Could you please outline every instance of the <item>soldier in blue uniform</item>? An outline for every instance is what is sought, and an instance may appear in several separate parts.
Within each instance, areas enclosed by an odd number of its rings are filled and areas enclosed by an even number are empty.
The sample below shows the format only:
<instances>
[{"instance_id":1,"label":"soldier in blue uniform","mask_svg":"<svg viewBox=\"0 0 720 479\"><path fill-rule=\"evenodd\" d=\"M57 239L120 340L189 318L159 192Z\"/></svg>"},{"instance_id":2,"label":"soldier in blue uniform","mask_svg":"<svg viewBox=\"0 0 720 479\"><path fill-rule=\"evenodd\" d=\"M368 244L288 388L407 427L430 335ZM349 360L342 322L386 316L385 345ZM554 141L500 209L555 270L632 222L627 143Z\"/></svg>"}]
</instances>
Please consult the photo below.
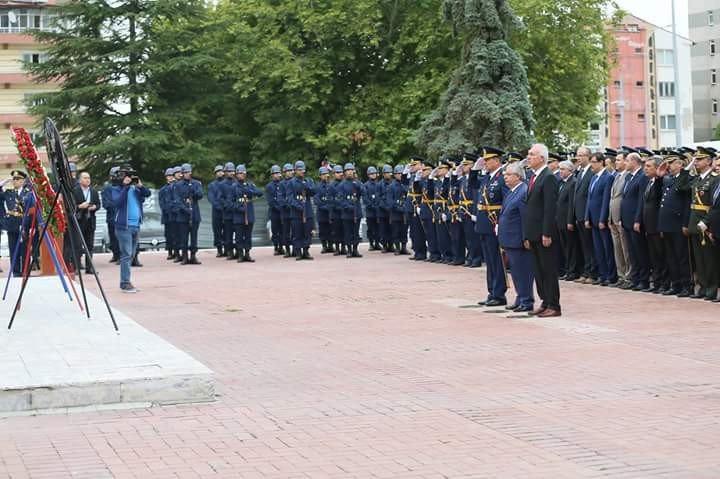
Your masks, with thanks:
<instances>
[{"instance_id":1,"label":"soldier in blue uniform","mask_svg":"<svg viewBox=\"0 0 720 479\"><path fill-rule=\"evenodd\" d=\"M405 180L409 190L407 196L408 207L411 211L409 221L409 232L414 254L408 259L413 260L421 260L423 261L427 259L427 242L420 216L422 201L422 194L415 191L414 184L414 179L416 175L422 168L423 158L417 156L413 156L404 171Z\"/></svg>"},{"instance_id":2,"label":"soldier in blue uniform","mask_svg":"<svg viewBox=\"0 0 720 479\"><path fill-rule=\"evenodd\" d=\"M441 261L441 255L437 245L437 239L435 229L434 202L434 184L431 175L433 169L431 165L423 164L420 170L416 173L413 183L413 192L420 195L420 208L415 210L420 219L422 229L425 235L427 247L427 261L433 262L437 262Z\"/></svg>"},{"instance_id":3,"label":"soldier in blue uniform","mask_svg":"<svg viewBox=\"0 0 720 479\"><path fill-rule=\"evenodd\" d=\"M15 261L12 265L12 273L16 278L22 275L30 224L30 219L27 215L35 205L34 195L27 182L27 175L24 171L15 170L11 172L12 189L2 192L5 182L0 183L0 204L4 205L4 217L1 222L8 235L10 261Z\"/></svg>"},{"instance_id":4,"label":"soldier in blue uniform","mask_svg":"<svg viewBox=\"0 0 720 479\"><path fill-rule=\"evenodd\" d=\"M448 173L451 165L447 159L443 159L431 174L433 191L433 212L435 231L435 235L441 263L448 264L452 262L451 243L450 238L448 209L447 208L449 188L449 178Z\"/></svg>"},{"instance_id":5,"label":"soldier in blue uniform","mask_svg":"<svg viewBox=\"0 0 720 479\"><path fill-rule=\"evenodd\" d=\"M293 244L296 254L296 260L312 260L313 258L309 253L314 227L314 216L312 200L315 190L315 186L312 180L305 177L305 165L303 161L297 161L294 168L295 176L287 183L287 197L290 205L293 237Z\"/></svg>"},{"instance_id":6,"label":"soldier in blue uniform","mask_svg":"<svg viewBox=\"0 0 720 479\"><path fill-rule=\"evenodd\" d=\"M281 238L282 229L280 189L281 181L281 168L277 165L271 166L271 181L265 186L265 196L268 203L268 207L271 223L271 235L274 248L274 256L283 255L283 246Z\"/></svg>"},{"instance_id":7,"label":"soldier in blue uniform","mask_svg":"<svg viewBox=\"0 0 720 479\"><path fill-rule=\"evenodd\" d=\"M469 179L469 189L476 192L477 214L475 220L475 230L479 235L484 258L487 264L487 273L488 298L478 303L484 306L499 306L507 304L506 296L507 286L505 271L496 232L499 212L502 207L502 202L508 190L503 177L501 159L505 152L492 147L483 147L482 156L471 169Z\"/></svg>"},{"instance_id":8,"label":"soldier in blue uniform","mask_svg":"<svg viewBox=\"0 0 720 479\"><path fill-rule=\"evenodd\" d=\"M109 182L103 189L101 193L101 202L103 207L106 211L106 222L109 240L109 247L112 253L110 263L117 263L119 260L119 247L116 236L114 219L115 215L115 210L112 203L112 194L113 188L119 187L120 181L117 176L118 175L119 167L111 167L109 174Z\"/></svg>"},{"instance_id":9,"label":"soldier in blue uniform","mask_svg":"<svg viewBox=\"0 0 720 479\"><path fill-rule=\"evenodd\" d=\"M459 163L459 159L452 156L451 163L453 167L450 175L448 175L449 183L447 197L448 201L447 206L446 221L449 227L451 252L452 260L450 264L454 266L461 266L465 265L466 259L466 245L461 207L462 198L460 185L458 179L458 168L463 168L459 166L455 169L455 164Z\"/></svg>"},{"instance_id":10,"label":"soldier in blue uniform","mask_svg":"<svg viewBox=\"0 0 720 479\"><path fill-rule=\"evenodd\" d=\"M381 223L383 219L380 211L383 186L378 180L378 174L377 170L374 166L370 166L367 170L368 179L364 184L364 194L363 201L365 208L365 213L369 246L369 251L380 250L379 244L384 237L382 236ZM387 216L385 211L385 223L387 220Z\"/></svg>"},{"instance_id":11,"label":"soldier in blue uniform","mask_svg":"<svg viewBox=\"0 0 720 479\"><path fill-rule=\"evenodd\" d=\"M338 256L348 254L343 239L342 202L343 201L340 189L343 181L343 167L337 164L333 168L334 179L330 186L329 192L332 204L331 207L331 233L333 242L335 246L335 251L334 256Z\"/></svg>"},{"instance_id":12,"label":"soldier in blue uniform","mask_svg":"<svg viewBox=\"0 0 720 479\"><path fill-rule=\"evenodd\" d=\"M175 213L178 226L178 230L180 243L179 245L182 250L182 259L181 264L185 265L190 264L196 265L201 264L196 256L198 247L197 235L201 219L198 201L203 197L203 193L202 184L197 180L192 178L192 168L190 164L186 163L181 166L183 178L173 186L173 209Z\"/></svg>"},{"instance_id":13,"label":"soldier in blue uniform","mask_svg":"<svg viewBox=\"0 0 720 479\"><path fill-rule=\"evenodd\" d=\"M347 258L359 258L363 256L358 252L359 236L359 229L362 216L362 207L363 185L355 177L355 168L350 162L344 165L344 172L345 178L340 186L339 190L342 201L342 215L344 238L344 243L347 249Z\"/></svg>"},{"instance_id":14,"label":"soldier in blue uniform","mask_svg":"<svg viewBox=\"0 0 720 479\"><path fill-rule=\"evenodd\" d=\"M292 164L287 163L283 165L283 171L284 179L280 181L279 192L279 201L281 209L281 243L285 251L284 258L296 257L297 253L292 243L292 212L290 202L290 184L294 178L295 172Z\"/></svg>"},{"instance_id":15,"label":"soldier in blue uniform","mask_svg":"<svg viewBox=\"0 0 720 479\"><path fill-rule=\"evenodd\" d=\"M382 247L375 248L385 253L391 253L395 251L392 243L391 212L387 207L386 197L393 179L393 171L391 165L384 165L382 169L383 177L378 186L377 193L378 199L377 203L379 230L379 234Z\"/></svg>"},{"instance_id":16,"label":"soldier in blue uniform","mask_svg":"<svg viewBox=\"0 0 720 479\"><path fill-rule=\"evenodd\" d=\"M264 193L251 182L247 181L247 170L245 165L241 164L236 167L236 176L237 180L233 185L232 193L233 213L233 221L235 229L236 250L238 257L238 262L256 262L250 255L250 251L252 248L252 235L255 218L254 205L253 203L254 199L262 196Z\"/></svg>"},{"instance_id":17,"label":"soldier in blue uniform","mask_svg":"<svg viewBox=\"0 0 720 479\"><path fill-rule=\"evenodd\" d=\"M323 166L319 170L320 181L316 186L314 195L317 212L318 229L318 233L322 246L321 254L325 254L334 252L331 233L331 213L332 205L331 186L329 182L330 172L329 168Z\"/></svg>"},{"instance_id":18,"label":"soldier in blue uniform","mask_svg":"<svg viewBox=\"0 0 720 479\"><path fill-rule=\"evenodd\" d=\"M387 191L385 198L386 209L390 212L391 237L391 241L394 245L395 255L409 255L407 248L408 227L409 227L408 221L411 213L412 205L408 200L409 180L403 173L406 168L402 165L397 165L394 169L394 179Z\"/></svg>"},{"instance_id":19,"label":"soldier in blue uniform","mask_svg":"<svg viewBox=\"0 0 720 479\"><path fill-rule=\"evenodd\" d=\"M689 297L691 293L691 284L688 239L689 231L686 226L689 220L691 187L689 173L685 168L686 164L682 154L676 151L669 151L666 160L666 165L661 167L663 178L663 186L662 195L658 217L658 230L662 232L671 285L662 295L676 295L680 297ZM669 174L664 174L668 167L669 163Z\"/></svg>"},{"instance_id":20,"label":"soldier in blue uniform","mask_svg":"<svg viewBox=\"0 0 720 479\"><path fill-rule=\"evenodd\" d=\"M171 233L169 219L172 196L172 185L175 180L173 172L173 168L167 168L164 173L166 180L166 184L161 187L158 192L158 203L161 213L161 224L163 224L165 241L165 248L168 253L167 259L170 260L175 258L175 251L174 238Z\"/></svg>"},{"instance_id":21,"label":"soldier in blue uniform","mask_svg":"<svg viewBox=\"0 0 720 479\"><path fill-rule=\"evenodd\" d=\"M169 212L166 216L168 224L168 229L171 240L171 244L173 248L173 256L172 258L174 263L180 263L182 260L182 253L181 255L182 244L180 234L180 228L177 217L177 213L173 203L176 187L182 179L182 170L180 166L176 166L172 168L173 176L173 181L168 189L168 198L167 203Z\"/></svg>"},{"instance_id":22,"label":"soldier in blue uniform","mask_svg":"<svg viewBox=\"0 0 720 479\"><path fill-rule=\"evenodd\" d=\"M463 230L463 235L467 250L467 255L465 263L465 267L476 268L482 266L482 249L479 235L475 230L475 225L473 218L477 219L477 210L475 202L476 196L475 192L469 189L469 175L471 167L478 159L478 155L469 152L465 152L461 164L457 170L457 185L459 197L459 217L461 221Z\"/></svg>"},{"instance_id":23,"label":"soldier in blue uniform","mask_svg":"<svg viewBox=\"0 0 720 479\"><path fill-rule=\"evenodd\" d=\"M224 169L223 165L216 165L214 168L215 179L208 184L208 200L211 205L212 217L213 243L217 250L217 258L225 256L223 245L224 238L223 229L222 205L220 201L219 189L224 179Z\"/></svg>"},{"instance_id":24,"label":"soldier in blue uniform","mask_svg":"<svg viewBox=\"0 0 720 479\"><path fill-rule=\"evenodd\" d=\"M228 260L238 259L237 252L233 250L235 245L234 232L234 224L233 220L234 216L231 199L235 181L235 166L232 162L228 162L223 166L224 178L218 185L217 192L217 200L222 212L223 232L223 256Z\"/></svg>"}]
</instances>

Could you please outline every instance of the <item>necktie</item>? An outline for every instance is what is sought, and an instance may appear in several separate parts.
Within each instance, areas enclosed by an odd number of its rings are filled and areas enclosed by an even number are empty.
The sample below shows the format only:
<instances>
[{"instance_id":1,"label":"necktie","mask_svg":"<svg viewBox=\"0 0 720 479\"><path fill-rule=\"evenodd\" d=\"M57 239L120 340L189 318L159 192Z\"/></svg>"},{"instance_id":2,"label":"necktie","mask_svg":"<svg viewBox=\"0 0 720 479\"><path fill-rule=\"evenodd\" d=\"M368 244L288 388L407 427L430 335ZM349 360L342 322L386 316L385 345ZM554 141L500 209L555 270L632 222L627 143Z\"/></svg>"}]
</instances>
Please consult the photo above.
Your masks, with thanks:
<instances>
[{"instance_id":1,"label":"necktie","mask_svg":"<svg viewBox=\"0 0 720 479\"><path fill-rule=\"evenodd\" d=\"M596 182L599 177L596 175L594 175L591 180L589 191L591 195L593 193Z\"/></svg>"},{"instance_id":2,"label":"necktie","mask_svg":"<svg viewBox=\"0 0 720 479\"><path fill-rule=\"evenodd\" d=\"M532 191L535 182L536 176L537 175L533 175L530 180L528 192Z\"/></svg>"},{"instance_id":3,"label":"necktie","mask_svg":"<svg viewBox=\"0 0 720 479\"><path fill-rule=\"evenodd\" d=\"M626 174L624 185L623 188L623 194L625 194L628 188L634 177L634 175L633 174L629 174L629 178Z\"/></svg>"},{"instance_id":4,"label":"necktie","mask_svg":"<svg viewBox=\"0 0 720 479\"><path fill-rule=\"evenodd\" d=\"M713 204L715 204L718 200L719 197L720 199L720 185L718 185L715 190L714 194L713 195Z\"/></svg>"}]
</instances>

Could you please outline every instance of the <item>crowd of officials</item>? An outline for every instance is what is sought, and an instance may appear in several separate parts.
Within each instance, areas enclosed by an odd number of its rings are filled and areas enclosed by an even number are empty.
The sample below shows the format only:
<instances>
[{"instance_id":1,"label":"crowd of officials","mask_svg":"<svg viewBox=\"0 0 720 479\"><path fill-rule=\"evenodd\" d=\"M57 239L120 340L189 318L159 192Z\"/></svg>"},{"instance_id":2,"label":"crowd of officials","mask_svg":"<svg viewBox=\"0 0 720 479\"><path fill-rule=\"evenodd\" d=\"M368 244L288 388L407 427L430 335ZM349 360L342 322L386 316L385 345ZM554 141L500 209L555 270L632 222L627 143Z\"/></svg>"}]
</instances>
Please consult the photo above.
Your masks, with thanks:
<instances>
[{"instance_id":1,"label":"crowd of officials","mask_svg":"<svg viewBox=\"0 0 720 479\"><path fill-rule=\"evenodd\" d=\"M368 167L365 182L360 180L353 164L321 166L317 182L307 177L304 162L271 166L271 181L262 189L249 180L246 165L218 165L206 192L212 208L212 227L217 256L240 262L255 262L251 255L256 198L266 197L275 255L298 260L312 260L310 249L313 236L318 235L323 253L359 259L360 225L364 218L370 250L409 256L411 260L477 268L486 264L488 295L480 304L545 316L560 315L558 279L567 281L718 302L720 271L720 156L710 147L651 150L627 147L596 152L582 146L573 154L553 154L543 145L535 145L524 155L487 147L458 156L448 156L433 164L417 156L405 165ZM93 243L96 210L105 207L113 262L121 263L121 289L135 292L130 280L129 266L139 266L137 232L142 222L142 200L150 194L132 169L116 167L110 170L110 183L99 193L90 184L90 175L72 167L80 233L89 246ZM166 183L157 194L166 236L167 259L185 265L199 264L197 236L201 220L198 202L204 195L203 184L192 177L192 165L186 164L165 170ZM15 171L0 187L11 181L13 187L1 193L2 228L8 231L11 254L22 237L24 211L34 203L25 172ZM509 306L506 296L509 273L518 295ZM535 309L534 284L543 303ZM67 251L64 256L80 255L81 251ZM18 261L14 273L20 274Z\"/></svg>"}]
</instances>

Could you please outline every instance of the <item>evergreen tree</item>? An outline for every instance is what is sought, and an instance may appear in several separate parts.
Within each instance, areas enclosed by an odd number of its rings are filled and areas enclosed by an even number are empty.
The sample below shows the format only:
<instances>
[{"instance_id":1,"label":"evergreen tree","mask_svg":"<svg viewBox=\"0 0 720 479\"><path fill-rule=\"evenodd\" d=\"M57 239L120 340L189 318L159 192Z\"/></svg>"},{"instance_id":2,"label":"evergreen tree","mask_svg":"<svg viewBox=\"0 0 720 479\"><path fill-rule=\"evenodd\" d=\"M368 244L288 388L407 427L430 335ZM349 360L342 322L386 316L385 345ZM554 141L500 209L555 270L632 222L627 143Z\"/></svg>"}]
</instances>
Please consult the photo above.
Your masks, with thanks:
<instances>
[{"instance_id":1,"label":"evergreen tree","mask_svg":"<svg viewBox=\"0 0 720 479\"><path fill-rule=\"evenodd\" d=\"M173 128L187 125L189 103L200 94L192 85L201 73L205 58L187 49L193 42L179 30L190 21L197 22L203 17L205 6L203 0L127 0L109 3L103 0L73 0L57 8L58 18L53 31L36 31L35 37L48 46L48 61L38 64L27 64L26 69L40 82L60 81L60 91L35 95L29 99L31 113L40 117L52 117L62 132L69 154L75 155L104 176L109 164L128 163L139 170L156 172L166 165L168 155L185 150L186 139ZM184 101L178 101L178 92L182 92Z\"/></svg>"},{"instance_id":2,"label":"evergreen tree","mask_svg":"<svg viewBox=\"0 0 720 479\"><path fill-rule=\"evenodd\" d=\"M524 149L531 143L531 132L533 125L532 112L528 96L528 82L524 65L520 57L507 43L508 34L521 25L506 0L445 0L444 7L446 17L464 41L461 64L455 73L438 107L422 124L417 134L417 144L432 156L474 149L483 145L490 145L510 149Z\"/></svg>"}]
</instances>

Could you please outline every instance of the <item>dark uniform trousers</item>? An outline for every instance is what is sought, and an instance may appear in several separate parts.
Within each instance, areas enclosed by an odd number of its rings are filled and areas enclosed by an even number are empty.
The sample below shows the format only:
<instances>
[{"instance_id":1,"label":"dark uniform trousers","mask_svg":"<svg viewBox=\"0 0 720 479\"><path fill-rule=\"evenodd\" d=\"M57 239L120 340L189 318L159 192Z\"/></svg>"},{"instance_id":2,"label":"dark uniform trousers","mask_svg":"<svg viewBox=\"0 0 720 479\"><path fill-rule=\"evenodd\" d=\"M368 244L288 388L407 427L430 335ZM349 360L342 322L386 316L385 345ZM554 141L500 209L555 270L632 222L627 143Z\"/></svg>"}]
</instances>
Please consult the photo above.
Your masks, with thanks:
<instances>
[{"instance_id":1,"label":"dark uniform trousers","mask_svg":"<svg viewBox=\"0 0 720 479\"><path fill-rule=\"evenodd\" d=\"M292 218L291 223L292 241L292 245L298 253L301 249L310 247L312 238L312 233L314 225L313 220L309 219L304 222L302 218Z\"/></svg>"},{"instance_id":2,"label":"dark uniform trousers","mask_svg":"<svg viewBox=\"0 0 720 479\"><path fill-rule=\"evenodd\" d=\"M344 242L343 222L341 218L341 210L334 209L332 213L331 230L331 234L332 242L336 244L340 244Z\"/></svg>"},{"instance_id":3,"label":"dark uniform trousers","mask_svg":"<svg viewBox=\"0 0 720 479\"><path fill-rule=\"evenodd\" d=\"M690 285L690 273L689 256L688 239L680 232L663 232L666 262L668 263L669 276L672 287L678 289L688 288Z\"/></svg>"},{"instance_id":4,"label":"dark uniform trousers","mask_svg":"<svg viewBox=\"0 0 720 479\"><path fill-rule=\"evenodd\" d=\"M382 220L380 217L373 216L366 217L367 233L367 239L372 242L377 241L386 241L387 237L382 235L380 223Z\"/></svg>"},{"instance_id":5,"label":"dark uniform trousers","mask_svg":"<svg viewBox=\"0 0 720 479\"><path fill-rule=\"evenodd\" d=\"M517 297L516 298L515 305L533 308L534 304L533 284L534 280L533 263L532 253L524 248L505 248L505 250L511 270L511 274Z\"/></svg>"},{"instance_id":6,"label":"dark uniform trousers","mask_svg":"<svg viewBox=\"0 0 720 479\"><path fill-rule=\"evenodd\" d=\"M198 249L198 236L199 222L183 222L177 222L180 242L180 249L187 251L189 250L192 253L196 253Z\"/></svg>"},{"instance_id":7,"label":"dark uniform trousers","mask_svg":"<svg viewBox=\"0 0 720 479\"><path fill-rule=\"evenodd\" d=\"M243 249L250 250L252 247L252 235L254 224L253 222L248 222L247 224L243 223L237 223L234 225L235 231L235 242L237 250Z\"/></svg>"},{"instance_id":8,"label":"dark uniform trousers","mask_svg":"<svg viewBox=\"0 0 720 479\"><path fill-rule=\"evenodd\" d=\"M630 249L630 259L633 276L630 281L634 284L648 284L650 275L650 268L649 247L646 235L643 233L636 233L633 228L628 228L623 225L626 235L629 239Z\"/></svg>"},{"instance_id":9,"label":"dark uniform trousers","mask_svg":"<svg viewBox=\"0 0 720 479\"><path fill-rule=\"evenodd\" d=\"M288 247L293 243L293 235L292 237L293 225L292 227L294 221L287 215L281 215L281 221L282 225L281 232L281 245Z\"/></svg>"},{"instance_id":10,"label":"dark uniform trousers","mask_svg":"<svg viewBox=\"0 0 720 479\"><path fill-rule=\"evenodd\" d=\"M483 253L487 266L486 271L486 275L489 295L488 299L506 300L507 284L503 262L500 252L498 240L496 234L481 234L480 237Z\"/></svg>"},{"instance_id":11,"label":"dark uniform trousers","mask_svg":"<svg viewBox=\"0 0 720 479\"><path fill-rule=\"evenodd\" d=\"M452 260L453 258L451 246L450 229L449 222L444 222L440 217L440 213L438 213L435 225L437 241L437 246L439 253L443 260Z\"/></svg>"},{"instance_id":12,"label":"dark uniform trousers","mask_svg":"<svg viewBox=\"0 0 720 479\"><path fill-rule=\"evenodd\" d=\"M357 246L359 242L359 234L360 220L347 219L342 221L343 227L343 242L346 246L351 247Z\"/></svg>"},{"instance_id":13,"label":"dark uniform trousers","mask_svg":"<svg viewBox=\"0 0 720 479\"><path fill-rule=\"evenodd\" d=\"M441 254L440 250L438 246L435 225L434 221L431 219L422 219L422 226L426 236L427 248L430 255L430 259L435 260L441 259Z\"/></svg>"},{"instance_id":14,"label":"dark uniform trousers","mask_svg":"<svg viewBox=\"0 0 720 479\"><path fill-rule=\"evenodd\" d=\"M647 234L647 240L649 259L652 270L652 276L653 286L656 288L666 289L670 287L669 273L667 263L665 256L665 247L664 240L658 232L653 234Z\"/></svg>"},{"instance_id":15,"label":"dark uniform trousers","mask_svg":"<svg viewBox=\"0 0 720 479\"><path fill-rule=\"evenodd\" d=\"M328 221L318 221L318 233L320 241L331 241L331 223Z\"/></svg>"},{"instance_id":16,"label":"dark uniform trousers","mask_svg":"<svg viewBox=\"0 0 720 479\"><path fill-rule=\"evenodd\" d=\"M578 234L580 246L580 256L582 260L583 268L583 276L587 278L597 279L598 275L598 267L594 253L593 236L592 230L586 229L583 221L576 221L576 229Z\"/></svg>"},{"instance_id":17,"label":"dark uniform trousers","mask_svg":"<svg viewBox=\"0 0 720 479\"><path fill-rule=\"evenodd\" d=\"M541 241L530 241L530 245L534 260L534 271L540 273L535 278L538 294L542 300L541 307L559 311L561 310L560 303L560 292L559 288L557 263L555 250L557 246L554 241L549 248L544 247Z\"/></svg>"},{"instance_id":18,"label":"dark uniform trousers","mask_svg":"<svg viewBox=\"0 0 720 479\"><path fill-rule=\"evenodd\" d=\"M577 231L569 231L566 226L565 228L558 228L560 243L564 258L565 273L571 275L580 277L583 273L583 267L581 255L582 255L579 237Z\"/></svg>"},{"instance_id":19,"label":"dark uniform trousers","mask_svg":"<svg viewBox=\"0 0 720 479\"><path fill-rule=\"evenodd\" d=\"M453 264L465 264L466 252L465 237L463 223L456 220L449 223L450 228L451 248Z\"/></svg>"},{"instance_id":20,"label":"dark uniform trousers","mask_svg":"<svg viewBox=\"0 0 720 479\"><path fill-rule=\"evenodd\" d=\"M220 209L212 208L212 221L213 239L213 243L216 248L222 247L224 243L224 235L223 233L224 225L222 217L222 210Z\"/></svg>"},{"instance_id":21,"label":"dark uniform trousers","mask_svg":"<svg viewBox=\"0 0 720 479\"><path fill-rule=\"evenodd\" d=\"M426 259L427 255L427 247L426 238L420 218L417 214L413 213L410 219L409 228L411 241L415 259Z\"/></svg>"},{"instance_id":22,"label":"dark uniform trousers","mask_svg":"<svg viewBox=\"0 0 720 479\"><path fill-rule=\"evenodd\" d=\"M20 275L23 269L26 252L26 242L20 242L20 233L7 231L10 260L14 262L12 266L13 273L16 275ZM17 247L17 253L15 252Z\"/></svg>"},{"instance_id":23,"label":"dark uniform trousers","mask_svg":"<svg viewBox=\"0 0 720 479\"><path fill-rule=\"evenodd\" d=\"M699 294L715 298L717 293L718 285L718 276L720 273L717 269L717 248L708 238L701 235L691 234L690 239L692 246L693 256L695 268L694 270L701 288Z\"/></svg>"},{"instance_id":24,"label":"dark uniform trousers","mask_svg":"<svg viewBox=\"0 0 720 479\"><path fill-rule=\"evenodd\" d=\"M479 234L475 232L474 225L471 218L466 215L463 222L464 237L468 251L466 264L470 266L481 266L483 259L482 245L481 243Z\"/></svg>"},{"instance_id":25,"label":"dark uniform trousers","mask_svg":"<svg viewBox=\"0 0 720 479\"><path fill-rule=\"evenodd\" d=\"M281 212L275 208L271 208L270 210L271 232L273 245L277 247L278 246L284 246L281 240L282 228Z\"/></svg>"}]
</instances>

